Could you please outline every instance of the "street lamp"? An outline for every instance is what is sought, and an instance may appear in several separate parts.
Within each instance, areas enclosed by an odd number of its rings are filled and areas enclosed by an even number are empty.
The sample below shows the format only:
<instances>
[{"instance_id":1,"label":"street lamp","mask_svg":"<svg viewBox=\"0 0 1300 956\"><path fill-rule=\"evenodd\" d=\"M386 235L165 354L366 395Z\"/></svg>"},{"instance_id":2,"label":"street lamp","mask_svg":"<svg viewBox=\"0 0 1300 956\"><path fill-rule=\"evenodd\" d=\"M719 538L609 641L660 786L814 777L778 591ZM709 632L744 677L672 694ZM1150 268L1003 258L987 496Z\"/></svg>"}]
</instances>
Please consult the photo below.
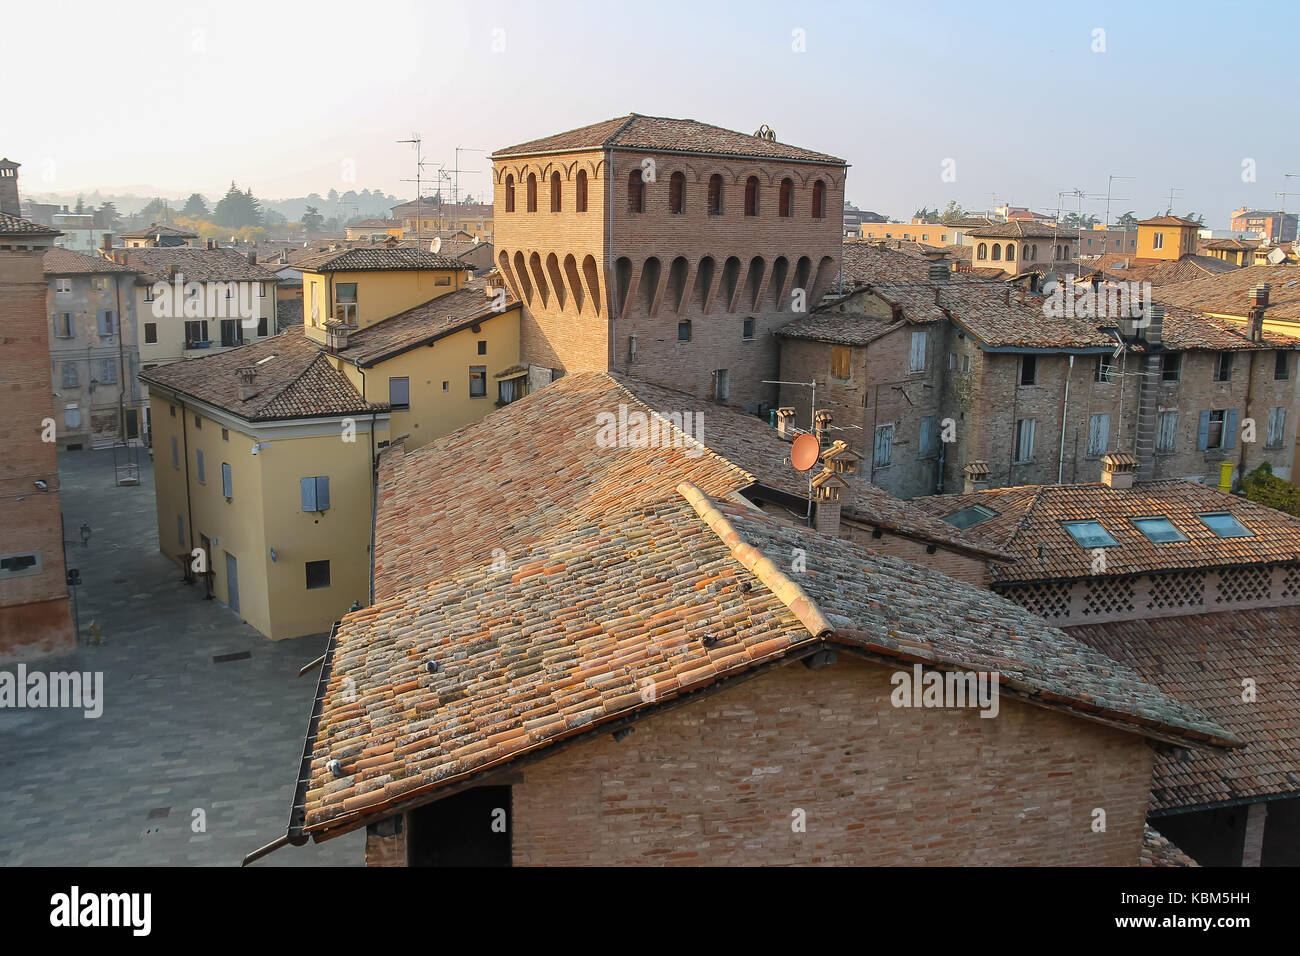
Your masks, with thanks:
<instances>
[{"instance_id":1,"label":"street lamp","mask_svg":"<svg viewBox=\"0 0 1300 956\"><path fill-rule=\"evenodd\" d=\"M80 535L83 543L83 547L87 547L93 531L87 523L83 523L80 527Z\"/></svg>"}]
</instances>

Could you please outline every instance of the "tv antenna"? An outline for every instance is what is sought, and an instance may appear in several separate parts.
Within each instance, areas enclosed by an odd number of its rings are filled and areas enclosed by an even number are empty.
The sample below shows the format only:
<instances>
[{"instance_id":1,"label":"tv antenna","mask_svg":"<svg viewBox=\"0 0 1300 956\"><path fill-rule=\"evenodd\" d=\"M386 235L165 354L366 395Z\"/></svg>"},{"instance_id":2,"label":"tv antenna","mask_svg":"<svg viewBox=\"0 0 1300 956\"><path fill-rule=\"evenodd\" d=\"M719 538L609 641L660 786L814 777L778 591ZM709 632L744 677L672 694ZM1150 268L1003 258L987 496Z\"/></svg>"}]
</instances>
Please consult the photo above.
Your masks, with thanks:
<instances>
[{"instance_id":1,"label":"tv antenna","mask_svg":"<svg viewBox=\"0 0 1300 956\"><path fill-rule=\"evenodd\" d=\"M414 179L402 179L401 182L414 182L416 186L415 214L416 224L416 241L419 242L421 229L422 187L422 179L423 169L426 164L422 157L422 137L417 133L412 133L411 138L397 141L400 144L414 144L416 155L416 175Z\"/></svg>"},{"instance_id":2,"label":"tv antenna","mask_svg":"<svg viewBox=\"0 0 1300 956\"><path fill-rule=\"evenodd\" d=\"M469 170L462 170L459 165L461 152L477 152L484 153L489 151L485 149L457 146L455 149L455 164L452 171L455 177L453 184L453 205L458 207L460 202L459 179L459 175L462 171L476 175L481 174L481 171Z\"/></svg>"}]
</instances>

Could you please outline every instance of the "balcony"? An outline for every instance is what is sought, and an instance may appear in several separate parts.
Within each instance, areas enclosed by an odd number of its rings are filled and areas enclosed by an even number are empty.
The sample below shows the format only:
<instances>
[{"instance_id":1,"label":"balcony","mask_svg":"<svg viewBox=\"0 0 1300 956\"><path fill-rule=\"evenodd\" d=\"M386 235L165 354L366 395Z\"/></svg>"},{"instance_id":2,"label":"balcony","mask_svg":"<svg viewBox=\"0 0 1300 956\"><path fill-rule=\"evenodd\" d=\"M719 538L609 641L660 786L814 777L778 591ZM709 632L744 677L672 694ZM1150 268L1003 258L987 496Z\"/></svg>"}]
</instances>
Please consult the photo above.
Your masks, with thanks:
<instances>
[{"instance_id":1,"label":"balcony","mask_svg":"<svg viewBox=\"0 0 1300 956\"><path fill-rule=\"evenodd\" d=\"M206 340L202 341L193 341L187 340L184 346L185 350L207 349L211 347L212 343Z\"/></svg>"}]
</instances>

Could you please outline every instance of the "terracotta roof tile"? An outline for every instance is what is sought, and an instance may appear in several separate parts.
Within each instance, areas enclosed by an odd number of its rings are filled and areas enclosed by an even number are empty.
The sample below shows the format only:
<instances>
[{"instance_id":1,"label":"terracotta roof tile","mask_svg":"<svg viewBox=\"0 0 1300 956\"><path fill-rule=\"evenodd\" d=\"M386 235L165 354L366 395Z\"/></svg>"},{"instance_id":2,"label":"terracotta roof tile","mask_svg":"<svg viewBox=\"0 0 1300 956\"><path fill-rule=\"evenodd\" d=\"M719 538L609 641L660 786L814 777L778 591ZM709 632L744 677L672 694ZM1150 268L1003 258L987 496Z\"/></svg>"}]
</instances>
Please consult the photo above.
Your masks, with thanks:
<instances>
[{"instance_id":1,"label":"terracotta roof tile","mask_svg":"<svg viewBox=\"0 0 1300 956\"><path fill-rule=\"evenodd\" d=\"M113 273L132 274L137 271L103 257L55 247L44 254L44 271L46 276L58 276Z\"/></svg>"},{"instance_id":2,"label":"terracotta roof tile","mask_svg":"<svg viewBox=\"0 0 1300 956\"><path fill-rule=\"evenodd\" d=\"M1249 295L1259 283L1267 283L1271 286L1268 306L1265 311L1266 320L1277 319L1300 321L1300 267L1293 265L1259 265L1230 270L1220 274L1162 287L1159 299L1164 302L1204 312L1245 317L1251 306Z\"/></svg>"},{"instance_id":3,"label":"terracotta roof tile","mask_svg":"<svg viewBox=\"0 0 1300 956\"><path fill-rule=\"evenodd\" d=\"M520 304L507 292L506 307L499 313L492 308L492 301L481 288L464 288L435 298L349 334L347 347L339 352L340 356L364 367L419 345L431 343L437 339L518 308Z\"/></svg>"},{"instance_id":4,"label":"terracotta roof tile","mask_svg":"<svg viewBox=\"0 0 1300 956\"><path fill-rule=\"evenodd\" d=\"M176 278L184 282L253 281L275 282L277 275L267 268L249 262L247 257L231 249L199 249L176 246L132 248L114 250L114 256L125 260L125 264L141 273L139 280L151 284L160 281L174 281L168 274L169 267L176 266Z\"/></svg>"},{"instance_id":5,"label":"terracotta roof tile","mask_svg":"<svg viewBox=\"0 0 1300 956\"><path fill-rule=\"evenodd\" d=\"M5 213L0 213L0 235L47 236L57 236L62 234L59 230L16 216Z\"/></svg>"},{"instance_id":6,"label":"terracotta roof tile","mask_svg":"<svg viewBox=\"0 0 1300 956\"><path fill-rule=\"evenodd\" d=\"M122 238L136 238L145 239L160 236L190 239L198 238L197 234L184 229L163 223L152 223L147 227L122 234Z\"/></svg>"},{"instance_id":7,"label":"terracotta roof tile","mask_svg":"<svg viewBox=\"0 0 1300 956\"><path fill-rule=\"evenodd\" d=\"M1147 823L1144 827L1144 838L1140 855L1140 867L1199 867L1199 864Z\"/></svg>"},{"instance_id":8,"label":"terracotta roof tile","mask_svg":"<svg viewBox=\"0 0 1300 956\"><path fill-rule=\"evenodd\" d=\"M336 250L300 258L293 264L300 270L317 272L413 270L441 270L464 271L468 267L456 257L401 244L393 246L379 245Z\"/></svg>"}]
</instances>

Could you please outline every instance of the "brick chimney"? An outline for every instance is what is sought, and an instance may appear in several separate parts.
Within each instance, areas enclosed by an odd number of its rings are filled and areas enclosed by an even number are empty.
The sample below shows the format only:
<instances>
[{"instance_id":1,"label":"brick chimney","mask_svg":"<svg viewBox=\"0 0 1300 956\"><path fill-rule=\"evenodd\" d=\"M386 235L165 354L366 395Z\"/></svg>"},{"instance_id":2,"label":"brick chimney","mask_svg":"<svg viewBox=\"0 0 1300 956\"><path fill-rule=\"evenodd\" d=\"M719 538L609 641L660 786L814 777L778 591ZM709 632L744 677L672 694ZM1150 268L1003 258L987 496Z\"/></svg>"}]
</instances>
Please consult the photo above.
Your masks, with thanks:
<instances>
[{"instance_id":1,"label":"brick chimney","mask_svg":"<svg viewBox=\"0 0 1300 956\"><path fill-rule=\"evenodd\" d=\"M1271 285L1267 283L1259 283L1249 293L1251 306L1249 312L1249 337L1252 342L1258 343L1263 341L1263 323L1265 311L1269 303Z\"/></svg>"},{"instance_id":2,"label":"brick chimney","mask_svg":"<svg viewBox=\"0 0 1300 956\"><path fill-rule=\"evenodd\" d=\"M106 258L111 258L111 254L113 246L111 233L104 233L101 238L101 248Z\"/></svg>"},{"instance_id":3,"label":"brick chimney","mask_svg":"<svg viewBox=\"0 0 1300 956\"><path fill-rule=\"evenodd\" d=\"M784 439L791 440L795 437L794 426L794 419L796 412L793 407L781 407L776 410L777 429L780 436Z\"/></svg>"},{"instance_id":4,"label":"brick chimney","mask_svg":"<svg viewBox=\"0 0 1300 956\"><path fill-rule=\"evenodd\" d=\"M813 496L816 503L814 526L817 531L832 536L839 536L841 523L842 495L851 489L848 482L835 472L834 468L829 465L812 480Z\"/></svg>"},{"instance_id":5,"label":"brick chimney","mask_svg":"<svg viewBox=\"0 0 1300 956\"><path fill-rule=\"evenodd\" d=\"M257 265L257 255L256 250L250 250L247 254L247 260L250 265Z\"/></svg>"},{"instance_id":6,"label":"brick chimney","mask_svg":"<svg viewBox=\"0 0 1300 956\"><path fill-rule=\"evenodd\" d=\"M5 159L0 159L0 213L17 217L21 215L21 206L18 185L18 170L21 164Z\"/></svg>"},{"instance_id":7,"label":"brick chimney","mask_svg":"<svg viewBox=\"0 0 1300 956\"><path fill-rule=\"evenodd\" d=\"M928 277L931 281L938 282L945 282L950 279L951 269L950 262L945 259L940 259L931 262L928 268Z\"/></svg>"},{"instance_id":8,"label":"brick chimney","mask_svg":"<svg viewBox=\"0 0 1300 956\"><path fill-rule=\"evenodd\" d=\"M988 489L990 485L990 470L986 460L972 460L963 467L964 483L963 493L969 494L974 492Z\"/></svg>"},{"instance_id":9,"label":"brick chimney","mask_svg":"<svg viewBox=\"0 0 1300 956\"><path fill-rule=\"evenodd\" d=\"M814 425L817 438L820 446L826 445L826 432L829 428L833 420L832 414L826 409L815 411L814 418Z\"/></svg>"},{"instance_id":10,"label":"brick chimney","mask_svg":"<svg viewBox=\"0 0 1300 956\"><path fill-rule=\"evenodd\" d=\"M256 366L247 366L236 369L236 374L239 381L239 397L241 401L246 401L257 395L259 391L257 384L258 370Z\"/></svg>"},{"instance_id":11,"label":"brick chimney","mask_svg":"<svg viewBox=\"0 0 1300 956\"><path fill-rule=\"evenodd\" d=\"M1132 487L1138 463L1137 457L1123 452L1111 452L1102 456L1102 466L1101 483L1106 486L1117 490L1126 490Z\"/></svg>"}]
</instances>

